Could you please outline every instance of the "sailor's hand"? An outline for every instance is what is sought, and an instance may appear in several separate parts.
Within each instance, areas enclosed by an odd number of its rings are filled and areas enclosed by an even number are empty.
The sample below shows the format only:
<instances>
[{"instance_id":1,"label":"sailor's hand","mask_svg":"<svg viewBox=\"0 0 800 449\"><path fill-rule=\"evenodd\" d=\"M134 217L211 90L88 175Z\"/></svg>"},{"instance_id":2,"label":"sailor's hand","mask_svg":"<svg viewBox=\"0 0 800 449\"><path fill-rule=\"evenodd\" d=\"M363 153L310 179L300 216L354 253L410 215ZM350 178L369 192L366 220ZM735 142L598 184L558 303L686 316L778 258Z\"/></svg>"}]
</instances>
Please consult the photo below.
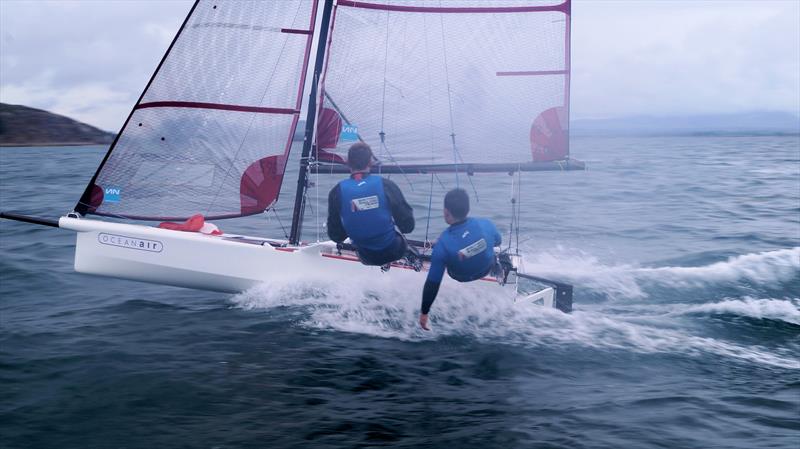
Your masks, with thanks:
<instances>
[{"instance_id":1,"label":"sailor's hand","mask_svg":"<svg viewBox=\"0 0 800 449\"><path fill-rule=\"evenodd\" d=\"M420 314L419 321L420 326L425 330L428 331L431 329L428 326L428 314Z\"/></svg>"}]
</instances>

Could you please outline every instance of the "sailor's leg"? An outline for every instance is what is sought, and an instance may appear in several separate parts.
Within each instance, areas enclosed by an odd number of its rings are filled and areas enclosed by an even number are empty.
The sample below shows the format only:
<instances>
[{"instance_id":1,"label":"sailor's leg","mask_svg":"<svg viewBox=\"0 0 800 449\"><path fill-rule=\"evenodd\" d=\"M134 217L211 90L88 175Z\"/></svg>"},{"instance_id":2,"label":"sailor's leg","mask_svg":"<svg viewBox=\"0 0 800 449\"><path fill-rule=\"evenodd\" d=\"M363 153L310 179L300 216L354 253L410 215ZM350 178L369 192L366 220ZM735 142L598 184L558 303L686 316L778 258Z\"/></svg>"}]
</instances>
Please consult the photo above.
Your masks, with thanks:
<instances>
[{"instance_id":1,"label":"sailor's leg","mask_svg":"<svg viewBox=\"0 0 800 449\"><path fill-rule=\"evenodd\" d=\"M389 268L391 263L402 258L406 250L405 246L405 242L398 237L385 249L377 251L362 249L364 248L358 250L358 255L361 262L366 265L375 266L381 266L383 271L387 271Z\"/></svg>"},{"instance_id":2,"label":"sailor's leg","mask_svg":"<svg viewBox=\"0 0 800 449\"><path fill-rule=\"evenodd\" d=\"M404 248L403 258L405 258L407 265L408 265L418 272L422 270L422 259L417 249L412 245L410 245L402 234L397 234L402 240Z\"/></svg>"}]
</instances>

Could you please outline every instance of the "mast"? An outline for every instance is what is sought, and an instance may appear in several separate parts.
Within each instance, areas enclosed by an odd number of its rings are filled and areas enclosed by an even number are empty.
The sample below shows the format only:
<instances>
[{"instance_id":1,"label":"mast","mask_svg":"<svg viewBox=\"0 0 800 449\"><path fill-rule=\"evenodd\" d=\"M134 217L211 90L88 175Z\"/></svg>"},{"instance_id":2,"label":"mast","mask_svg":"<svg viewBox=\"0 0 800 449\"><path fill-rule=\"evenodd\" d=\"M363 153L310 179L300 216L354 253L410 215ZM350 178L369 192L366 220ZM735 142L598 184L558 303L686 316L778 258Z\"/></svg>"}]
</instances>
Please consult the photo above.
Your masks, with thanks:
<instances>
[{"instance_id":1,"label":"mast","mask_svg":"<svg viewBox=\"0 0 800 449\"><path fill-rule=\"evenodd\" d=\"M312 81L312 86L310 91L303 147L300 160L300 164L290 237L290 244L298 244L302 230L308 175L308 159L311 153L313 143L317 104L317 93L318 83L321 72L326 51L328 35L333 4L333 0L324 0L324 6Z\"/></svg>"}]
</instances>

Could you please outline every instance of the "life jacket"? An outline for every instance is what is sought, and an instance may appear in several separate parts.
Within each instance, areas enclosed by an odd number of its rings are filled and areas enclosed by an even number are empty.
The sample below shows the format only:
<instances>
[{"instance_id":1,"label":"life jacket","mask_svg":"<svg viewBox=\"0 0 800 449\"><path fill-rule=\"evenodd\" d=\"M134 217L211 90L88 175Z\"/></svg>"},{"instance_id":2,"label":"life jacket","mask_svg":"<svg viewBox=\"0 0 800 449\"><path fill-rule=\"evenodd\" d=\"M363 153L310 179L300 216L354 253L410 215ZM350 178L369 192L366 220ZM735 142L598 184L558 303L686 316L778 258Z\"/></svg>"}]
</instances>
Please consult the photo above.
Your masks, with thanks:
<instances>
[{"instance_id":1,"label":"life jacket","mask_svg":"<svg viewBox=\"0 0 800 449\"><path fill-rule=\"evenodd\" d=\"M339 182L341 203L341 221L344 228L353 243L357 247L373 251L380 251L386 249L393 243L397 233L395 229L390 207L384 192L383 181L380 176L370 175L362 177L357 174L351 178Z\"/></svg>"},{"instance_id":2,"label":"life jacket","mask_svg":"<svg viewBox=\"0 0 800 449\"><path fill-rule=\"evenodd\" d=\"M441 234L440 241L446 250L447 258L446 262L447 271L451 278L461 282L472 281L483 277L489 273L495 264L494 246L496 238L492 232L494 226L485 219L477 218L468 218L463 222L452 225Z\"/></svg>"}]
</instances>

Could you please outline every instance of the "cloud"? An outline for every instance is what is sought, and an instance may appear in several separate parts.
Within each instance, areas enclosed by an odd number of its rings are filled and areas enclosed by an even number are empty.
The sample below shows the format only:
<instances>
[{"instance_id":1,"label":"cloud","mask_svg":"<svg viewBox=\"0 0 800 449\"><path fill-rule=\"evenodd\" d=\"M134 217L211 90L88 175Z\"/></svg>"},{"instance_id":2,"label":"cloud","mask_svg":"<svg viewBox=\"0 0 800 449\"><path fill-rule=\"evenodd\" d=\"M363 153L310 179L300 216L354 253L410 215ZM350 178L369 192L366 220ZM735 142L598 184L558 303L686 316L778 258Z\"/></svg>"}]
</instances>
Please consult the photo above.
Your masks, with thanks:
<instances>
[{"instance_id":1,"label":"cloud","mask_svg":"<svg viewBox=\"0 0 800 449\"><path fill-rule=\"evenodd\" d=\"M776 110L800 113L800 1L586 1L576 0L573 4L572 50L572 118L741 112L751 110ZM118 131L191 6L192 0L126 0L104 1L74 0L0 0L0 101L43 108L71 116L110 131Z\"/></svg>"},{"instance_id":2,"label":"cloud","mask_svg":"<svg viewBox=\"0 0 800 449\"><path fill-rule=\"evenodd\" d=\"M0 101L42 108L77 119L110 131L116 131L120 128L191 6L191 0L153 1L25 1L1 0L0 6Z\"/></svg>"},{"instance_id":3,"label":"cloud","mask_svg":"<svg viewBox=\"0 0 800 449\"><path fill-rule=\"evenodd\" d=\"M729 2L705 1L602 2L576 2L573 8L573 67L572 94L573 117L607 117L638 114L665 115L737 112L752 110L777 110L800 113L800 1L751 1Z\"/></svg>"}]
</instances>

